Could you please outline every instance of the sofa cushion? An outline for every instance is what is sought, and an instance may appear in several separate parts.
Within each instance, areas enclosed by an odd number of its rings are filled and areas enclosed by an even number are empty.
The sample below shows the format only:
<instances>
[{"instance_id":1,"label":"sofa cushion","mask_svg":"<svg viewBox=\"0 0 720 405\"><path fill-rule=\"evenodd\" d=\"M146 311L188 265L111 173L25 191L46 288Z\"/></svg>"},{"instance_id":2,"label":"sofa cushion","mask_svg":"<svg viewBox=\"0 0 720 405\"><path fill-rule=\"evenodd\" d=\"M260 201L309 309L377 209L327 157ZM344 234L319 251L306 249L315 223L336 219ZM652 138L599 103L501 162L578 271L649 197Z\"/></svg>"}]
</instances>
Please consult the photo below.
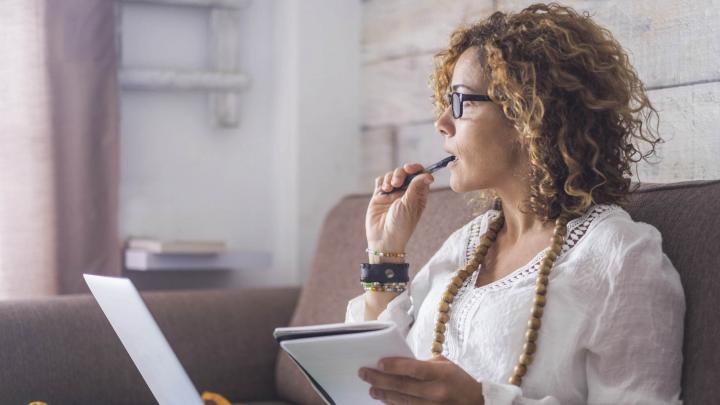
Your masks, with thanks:
<instances>
[{"instance_id":1,"label":"sofa cushion","mask_svg":"<svg viewBox=\"0 0 720 405\"><path fill-rule=\"evenodd\" d=\"M35 400L53 404L151 404L156 402L95 300L88 295L0 302L0 403L25 404ZM233 401L268 401L277 399L274 388L274 362L279 348L272 336L273 328L288 324L299 293L297 287L208 291L145 293L143 297L159 326L198 390L216 392Z\"/></svg>"},{"instance_id":2,"label":"sofa cushion","mask_svg":"<svg viewBox=\"0 0 720 405\"><path fill-rule=\"evenodd\" d=\"M720 351L713 345L720 340L720 323L715 311L719 306L720 278L717 273L720 269L719 243L720 235L720 181L696 182L643 186L631 196L626 208L635 220L650 223L657 227L663 235L664 250L679 271L687 296L687 309L684 350L683 387L686 403L720 403L720 395L715 383L720 380L720 371L715 366L720 363ZM369 194L349 196L340 201L327 216L320 235L312 269L303 289L291 323L295 326L339 322L343 322L347 301L363 292L358 279L359 263L367 261L364 227L364 215L370 198ZM419 270L451 233L471 219L475 209L469 204L468 195L460 195L447 188L432 190L426 210L407 248L411 277ZM290 358L281 350L277 360L276 377L278 395L283 399L302 404L323 404L322 399L317 395Z\"/></svg>"},{"instance_id":3,"label":"sofa cushion","mask_svg":"<svg viewBox=\"0 0 720 405\"><path fill-rule=\"evenodd\" d=\"M684 404L720 404L720 370L718 366L720 362L720 317L718 313L720 300L720 181L697 181L660 185L648 185L635 192L626 208L634 220L652 224L659 230L663 238L663 249L680 274L686 298L686 310L683 354L684 356L682 383Z\"/></svg>"}]
</instances>

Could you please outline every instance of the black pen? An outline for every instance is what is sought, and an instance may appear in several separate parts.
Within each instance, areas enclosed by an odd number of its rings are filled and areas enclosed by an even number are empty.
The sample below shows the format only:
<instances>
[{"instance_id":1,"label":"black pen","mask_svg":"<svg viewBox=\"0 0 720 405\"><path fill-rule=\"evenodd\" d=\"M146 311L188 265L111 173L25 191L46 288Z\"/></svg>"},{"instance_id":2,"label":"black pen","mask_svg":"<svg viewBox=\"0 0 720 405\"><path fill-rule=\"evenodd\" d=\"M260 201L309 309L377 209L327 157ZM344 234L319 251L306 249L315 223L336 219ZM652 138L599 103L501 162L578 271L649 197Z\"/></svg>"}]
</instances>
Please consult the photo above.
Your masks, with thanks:
<instances>
[{"instance_id":1,"label":"black pen","mask_svg":"<svg viewBox=\"0 0 720 405\"><path fill-rule=\"evenodd\" d=\"M400 187L395 187L389 192L381 191L381 194L390 194L397 191L402 191L406 190L413 178L419 175L426 173L433 173L438 170L447 166L451 162L455 160L455 156L452 155L428 167L422 171L408 175L403 183Z\"/></svg>"}]
</instances>

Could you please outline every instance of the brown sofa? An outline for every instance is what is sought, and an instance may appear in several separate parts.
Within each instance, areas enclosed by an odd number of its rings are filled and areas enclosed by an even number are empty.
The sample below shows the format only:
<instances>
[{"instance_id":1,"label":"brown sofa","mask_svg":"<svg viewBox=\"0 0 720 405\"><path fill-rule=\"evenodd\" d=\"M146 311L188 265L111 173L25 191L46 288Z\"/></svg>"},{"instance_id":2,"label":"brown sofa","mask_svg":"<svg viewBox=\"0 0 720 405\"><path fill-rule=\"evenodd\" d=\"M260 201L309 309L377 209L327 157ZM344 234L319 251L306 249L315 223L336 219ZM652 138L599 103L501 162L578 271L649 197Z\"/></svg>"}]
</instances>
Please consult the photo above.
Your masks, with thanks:
<instances>
[{"instance_id":1,"label":"brown sofa","mask_svg":"<svg viewBox=\"0 0 720 405\"><path fill-rule=\"evenodd\" d=\"M364 213L370 195L352 195L343 199L327 216L320 236L311 274L303 288L281 288L145 293L143 297L197 388L221 393L234 402L255 404L322 403L288 357L278 349L270 334L276 326L342 322L347 301L362 292L358 282L358 264L365 260ZM152 396L92 297L84 295L43 299L0 302L0 404L21 404L40 399L52 404L84 404L97 403L132 404L155 403ZM720 243L720 181L692 182L645 186L634 194L627 208L635 220L652 223L662 232L664 249L680 272L687 299L682 387L685 404L719 404L720 397ZM449 234L470 219L472 210L463 197L446 188L432 191L427 209L408 248L413 276Z\"/></svg>"}]
</instances>

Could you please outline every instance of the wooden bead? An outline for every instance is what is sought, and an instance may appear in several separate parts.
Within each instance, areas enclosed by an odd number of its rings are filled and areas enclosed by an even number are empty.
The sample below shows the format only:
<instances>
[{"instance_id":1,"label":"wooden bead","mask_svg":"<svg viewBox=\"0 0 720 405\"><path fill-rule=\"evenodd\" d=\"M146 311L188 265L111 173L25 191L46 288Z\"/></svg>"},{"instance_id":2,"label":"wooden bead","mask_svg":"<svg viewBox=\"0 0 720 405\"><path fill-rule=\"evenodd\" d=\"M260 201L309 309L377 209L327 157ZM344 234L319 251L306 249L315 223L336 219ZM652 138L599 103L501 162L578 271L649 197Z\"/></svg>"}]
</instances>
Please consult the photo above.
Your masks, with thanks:
<instances>
[{"instance_id":1,"label":"wooden bead","mask_svg":"<svg viewBox=\"0 0 720 405\"><path fill-rule=\"evenodd\" d=\"M543 307L539 306L533 306L531 310L531 313L533 317L537 318L541 318L543 314Z\"/></svg>"},{"instance_id":2,"label":"wooden bead","mask_svg":"<svg viewBox=\"0 0 720 405\"><path fill-rule=\"evenodd\" d=\"M442 353L443 347L442 343L437 342L433 342L432 345L432 351L434 354L438 353Z\"/></svg>"},{"instance_id":3,"label":"wooden bead","mask_svg":"<svg viewBox=\"0 0 720 405\"><path fill-rule=\"evenodd\" d=\"M562 239L558 241L553 240L555 241L552 242L550 247L552 251L556 251L556 252L561 250L563 242Z\"/></svg>"},{"instance_id":4,"label":"wooden bead","mask_svg":"<svg viewBox=\"0 0 720 405\"><path fill-rule=\"evenodd\" d=\"M435 342L437 342L441 344L444 343L445 339L444 334L436 333L435 336Z\"/></svg>"},{"instance_id":5,"label":"wooden bead","mask_svg":"<svg viewBox=\"0 0 720 405\"><path fill-rule=\"evenodd\" d=\"M456 275L456 277L458 277L463 281L467 279L467 276L468 278L470 274L466 271L463 269L464 270L459 270Z\"/></svg>"},{"instance_id":6,"label":"wooden bead","mask_svg":"<svg viewBox=\"0 0 720 405\"><path fill-rule=\"evenodd\" d=\"M524 376L525 375L527 371L527 367L525 365L519 364L515 366L514 371L514 375L520 377Z\"/></svg>"},{"instance_id":7,"label":"wooden bead","mask_svg":"<svg viewBox=\"0 0 720 405\"><path fill-rule=\"evenodd\" d=\"M533 360L533 356L530 354L524 353L520 355L519 362L519 363L526 366L526 367L531 364Z\"/></svg>"},{"instance_id":8,"label":"wooden bead","mask_svg":"<svg viewBox=\"0 0 720 405\"><path fill-rule=\"evenodd\" d=\"M488 246L481 245L477 247L476 254L477 256L483 257L486 255L489 248Z\"/></svg>"},{"instance_id":9,"label":"wooden bead","mask_svg":"<svg viewBox=\"0 0 720 405\"><path fill-rule=\"evenodd\" d=\"M539 334L537 330L533 330L531 329L526 331L525 338L527 342L535 342L537 339Z\"/></svg>"},{"instance_id":10,"label":"wooden bead","mask_svg":"<svg viewBox=\"0 0 720 405\"><path fill-rule=\"evenodd\" d=\"M464 280L459 277L457 275L453 277L452 282L453 284L459 288L460 287L462 287Z\"/></svg>"},{"instance_id":11,"label":"wooden bead","mask_svg":"<svg viewBox=\"0 0 720 405\"><path fill-rule=\"evenodd\" d=\"M536 295L533 301L533 306L535 306L544 307L546 303L546 296L540 295Z\"/></svg>"},{"instance_id":12,"label":"wooden bead","mask_svg":"<svg viewBox=\"0 0 720 405\"><path fill-rule=\"evenodd\" d=\"M521 382L521 378L519 377L520 376L514 375L509 378L508 383L511 384L518 386L520 386Z\"/></svg>"},{"instance_id":13,"label":"wooden bead","mask_svg":"<svg viewBox=\"0 0 720 405\"><path fill-rule=\"evenodd\" d=\"M437 321L444 324L448 322L449 318L449 316L448 314L444 312L440 312L438 316L438 320Z\"/></svg>"},{"instance_id":14,"label":"wooden bead","mask_svg":"<svg viewBox=\"0 0 720 405\"><path fill-rule=\"evenodd\" d=\"M547 291L547 287L545 285L539 284L540 285L536 285L535 292L540 295L545 295Z\"/></svg>"},{"instance_id":15,"label":"wooden bead","mask_svg":"<svg viewBox=\"0 0 720 405\"><path fill-rule=\"evenodd\" d=\"M536 285L542 285L547 286L549 280L548 279L547 275L538 274L536 281Z\"/></svg>"},{"instance_id":16,"label":"wooden bead","mask_svg":"<svg viewBox=\"0 0 720 405\"><path fill-rule=\"evenodd\" d=\"M442 297L443 301L447 302L448 303L452 303L454 299L454 294L453 294L449 292L445 292Z\"/></svg>"},{"instance_id":17,"label":"wooden bead","mask_svg":"<svg viewBox=\"0 0 720 405\"><path fill-rule=\"evenodd\" d=\"M528 322L528 329L535 330L539 330L541 325L541 322L539 318L534 317L530 317L530 318Z\"/></svg>"},{"instance_id":18,"label":"wooden bead","mask_svg":"<svg viewBox=\"0 0 720 405\"><path fill-rule=\"evenodd\" d=\"M445 333L446 329L446 327L444 323L436 323L435 330L436 333Z\"/></svg>"},{"instance_id":19,"label":"wooden bead","mask_svg":"<svg viewBox=\"0 0 720 405\"><path fill-rule=\"evenodd\" d=\"M552 250L551 250L547 252L546 255L547 258L554 262L557 258L557 256L558 256L556 252Z\"/></svg>"},{"instance_id":20,"label":"wooden bead","mask_svg":"<svg viewBox=\"0 0 720 405\"><path fill-rule=\"evenodd\" d=\"M535 353L536 349L536 344L533 342L526 342L523 347L523 352L528 354L532 354Z\"/></svg>"},{"instance_id":21,"label":"wooden bead","mask_svg":"<svg viewBox=\"0 0 720 405\"><path fill-rule=\"evenodd\" d=\"M454 295L456 295L459 289L454 283L450 283L447 287L447 291L453 294Z\"/></svg>"},{"instance_id":22,"label":"wooden bead","mask_svg":"<svg viewBox=\"0 0 720 405\"><path fill-rule=\"evenodd\" d=\"M539 274L542 275L547 276L549 275L551 270L551 266L547 265L549 266L541 266L539 270Z\"/></svg>"},{"instance_id":23,"label":"wooden bead","mask_svg":"<svg viewBox=\"0 0 720 405\"><path fill-rule=\"evenodd\" d=\"M438 308L439 312L444 313L448 312L450 307L448 303L444 301L441 301L439 304Z\"/></svg>"}]
</instances>

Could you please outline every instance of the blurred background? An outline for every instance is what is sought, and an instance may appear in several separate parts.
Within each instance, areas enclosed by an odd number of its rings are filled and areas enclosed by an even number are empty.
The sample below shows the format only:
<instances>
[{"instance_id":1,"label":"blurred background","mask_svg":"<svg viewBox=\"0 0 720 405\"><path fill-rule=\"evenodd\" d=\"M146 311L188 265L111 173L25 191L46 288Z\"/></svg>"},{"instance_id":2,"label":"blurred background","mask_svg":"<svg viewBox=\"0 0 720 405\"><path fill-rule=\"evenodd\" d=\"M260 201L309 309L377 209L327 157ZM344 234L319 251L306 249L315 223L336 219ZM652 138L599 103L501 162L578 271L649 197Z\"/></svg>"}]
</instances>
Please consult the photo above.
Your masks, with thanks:
<instances>
[{"instance_id":1,"label":"blurred background","mask_svg":"<svg viewBox=\"0 0 720 405\"><path fill-rule=\"evenodd\" d=\"M487 0L0 0L0 299L85 292L81 273L129 276L143 289L302 285L308 274L313 256L324 252L315 242L326 213L345 195L371 192L374 178L403 163L416 162L428 165L444 157L441 138L435 131L428 83L433 54L444 47L453 28L499 11L517 11L534 2ZM589 13L624 45L660 115L660 135L667 141L659 146L656 162L638 166L635 181L670 182L720 178L720 134L715 123L720 117L720 3L716 0L641 0L635 1L581 0L562 3ZM439 171L433 188L447 186L447 174Z\"/></svg>"}]
</instances>

